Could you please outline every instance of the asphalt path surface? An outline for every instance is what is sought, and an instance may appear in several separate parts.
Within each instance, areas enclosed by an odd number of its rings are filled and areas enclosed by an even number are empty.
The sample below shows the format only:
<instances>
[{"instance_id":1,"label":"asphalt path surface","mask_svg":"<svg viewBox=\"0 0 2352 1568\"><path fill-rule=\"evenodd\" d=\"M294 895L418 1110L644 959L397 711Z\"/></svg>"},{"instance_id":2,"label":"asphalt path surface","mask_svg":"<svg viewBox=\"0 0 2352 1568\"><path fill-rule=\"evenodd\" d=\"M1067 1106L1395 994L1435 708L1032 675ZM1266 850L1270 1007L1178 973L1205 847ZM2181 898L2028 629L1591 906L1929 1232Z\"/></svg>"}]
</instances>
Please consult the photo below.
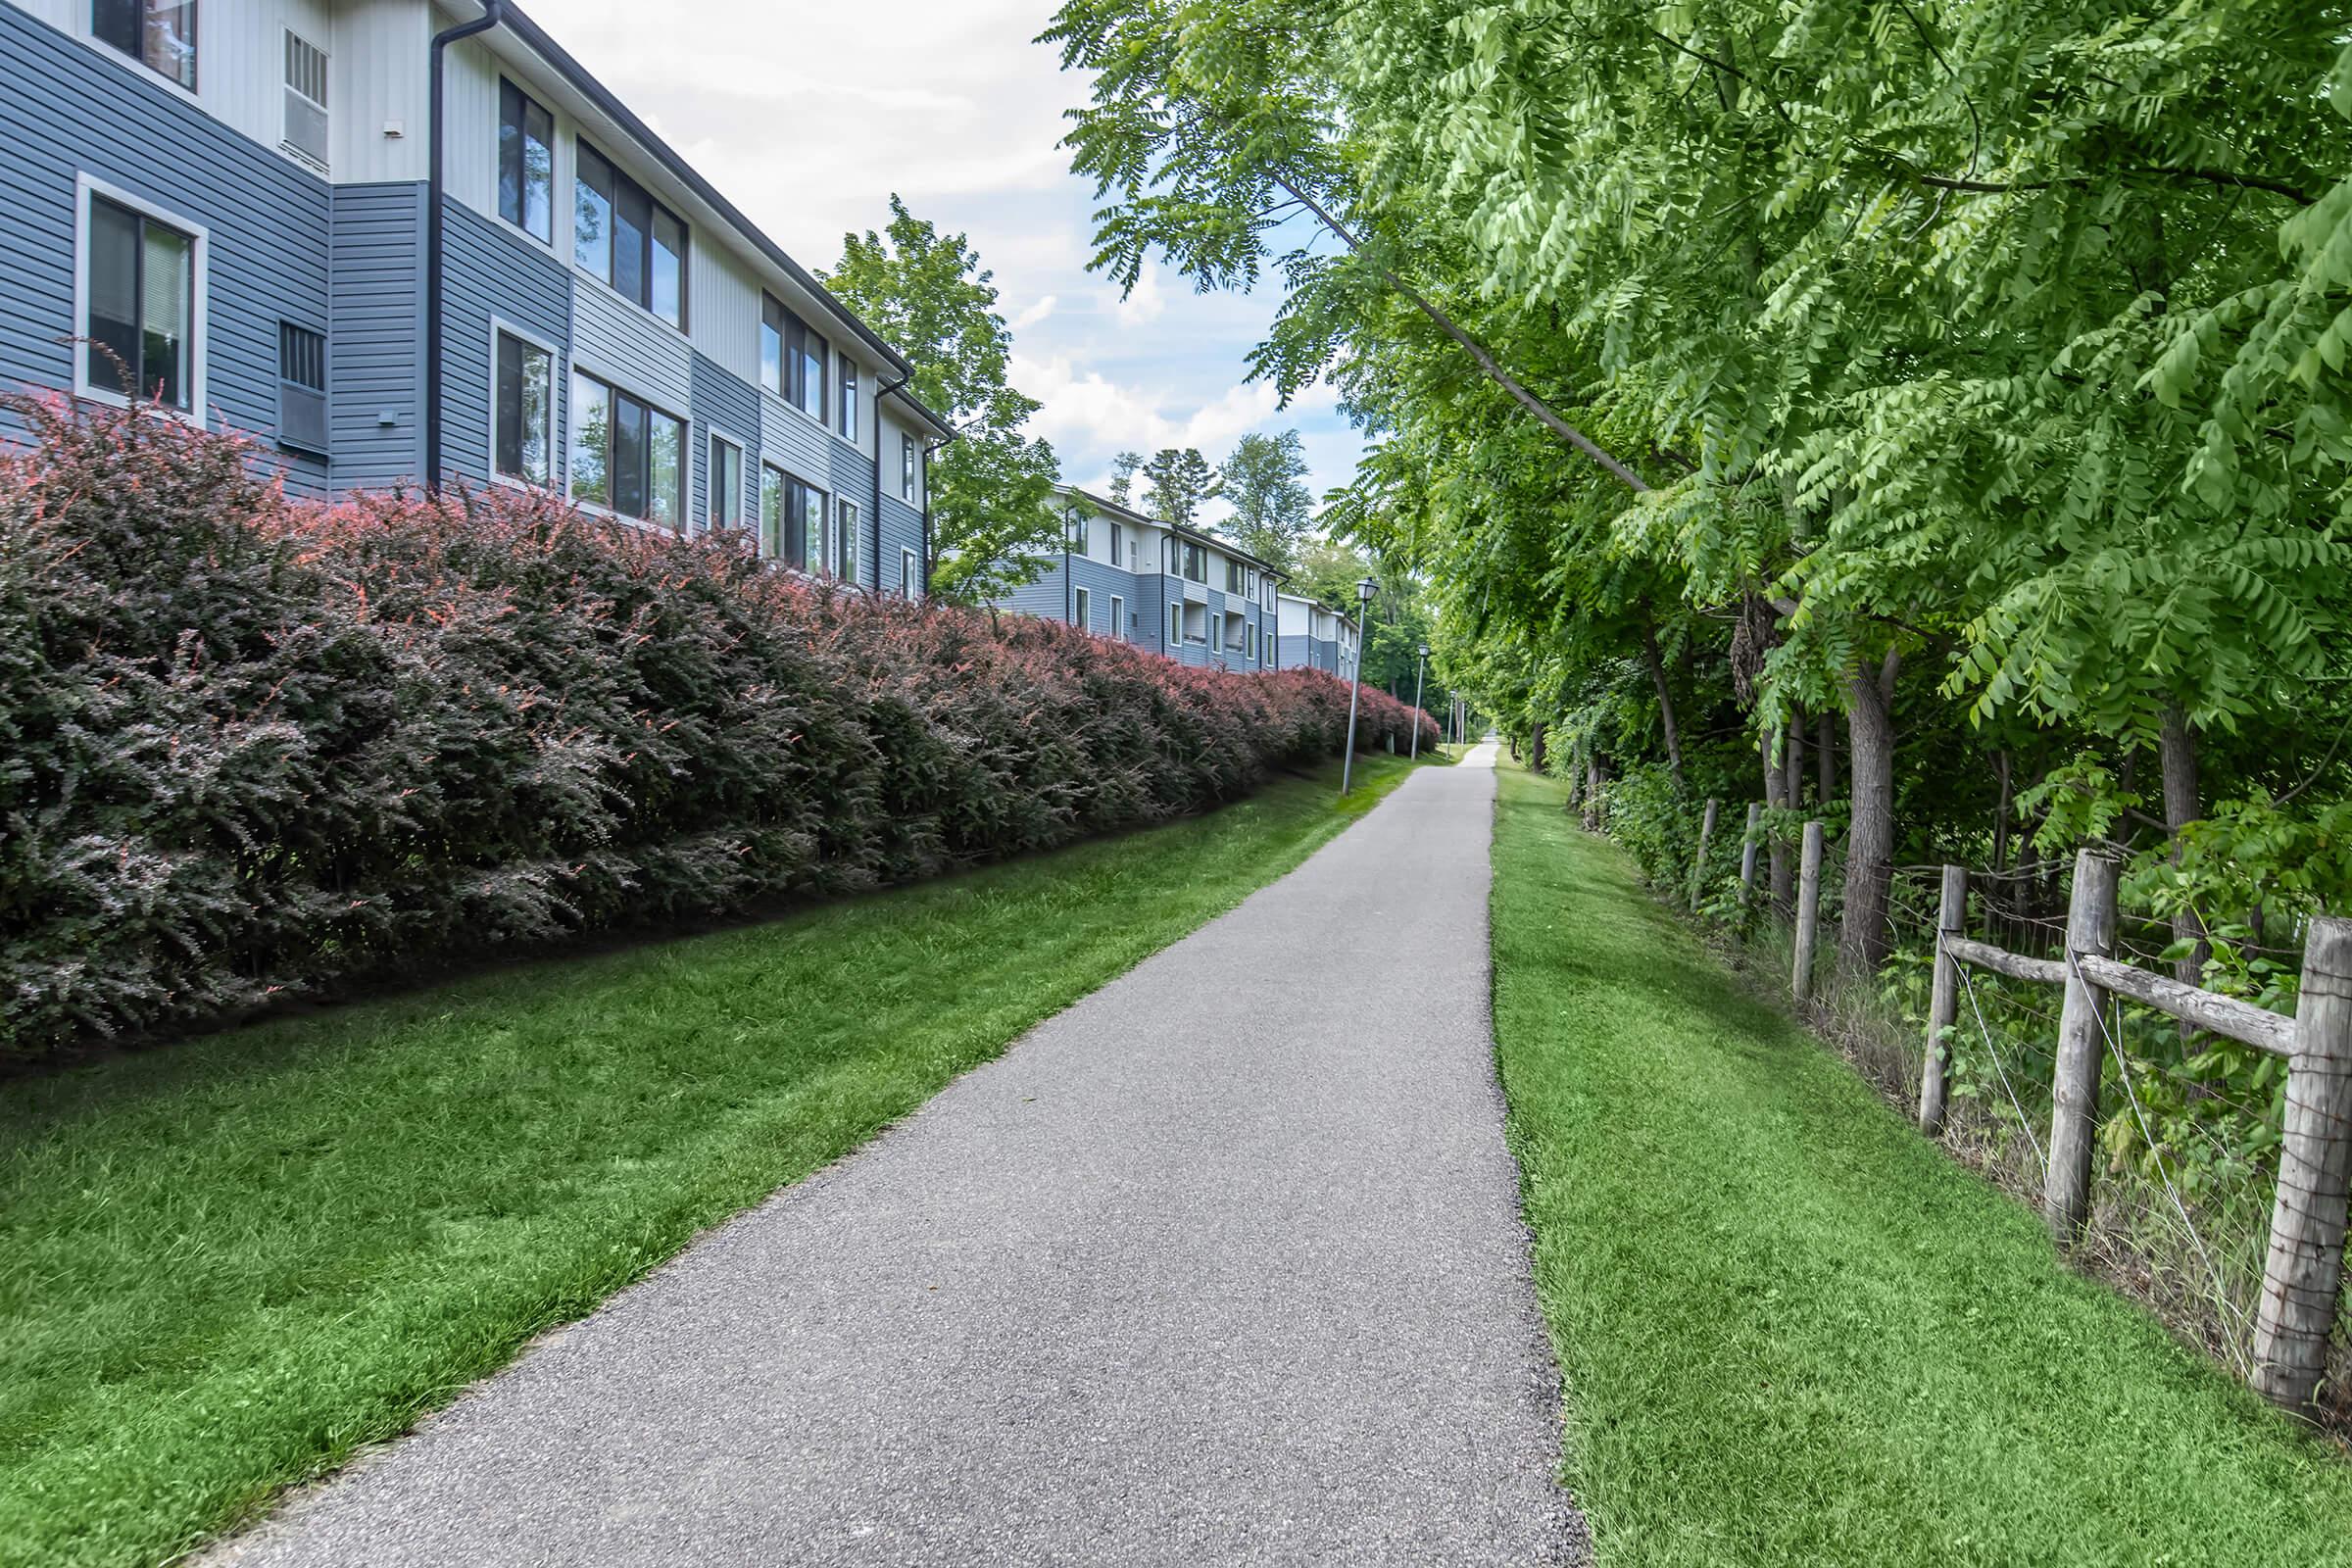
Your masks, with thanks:
<instances>
[{"instance_id":1,"label":"asphalt path surface","mask_svg":"<svg viewBox=\"0 0 2352 1568\"><path fill-rule=\"evenodd\" d=\"M1426 768L1295 872L1044 1025L853 1156L724 1225L582 1322L548 1337L408 1438L370 1453L207 1559L243 1568L335 1565L938 1564L1536 1564L1583 1560L1584 1525L1556 1482L1558 1380L1535 1302L1490 1040L1488 905L1494 778L1489 746L1455 768Z\"/></svg>"}]
</instances>

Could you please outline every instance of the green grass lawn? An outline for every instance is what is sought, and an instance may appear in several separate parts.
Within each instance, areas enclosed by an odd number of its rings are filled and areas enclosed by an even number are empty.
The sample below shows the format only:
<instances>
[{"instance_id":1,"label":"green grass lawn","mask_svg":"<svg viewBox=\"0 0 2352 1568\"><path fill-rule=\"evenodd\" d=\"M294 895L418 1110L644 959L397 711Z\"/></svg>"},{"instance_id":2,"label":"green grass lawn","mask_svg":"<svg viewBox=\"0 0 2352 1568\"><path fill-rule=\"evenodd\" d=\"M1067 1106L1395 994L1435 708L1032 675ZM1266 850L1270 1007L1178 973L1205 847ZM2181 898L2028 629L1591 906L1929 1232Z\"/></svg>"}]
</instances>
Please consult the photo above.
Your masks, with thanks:
<instances>
[{"instance_id":1,"label":"green grass lawn","mask_svg":"<svg viewBox=\"0 0 2352 1568\"><path fill-rule=\"evenodd\" d=\"M1357 790L1342 805L1330 777L1286 781L1213 815L718 934L489 974L431 991L235 1031L41 1080L0 1085L0 1563L152 1564L252 1512L276 1490L408 1426L549 1326L579 1316L716 1221L850 1151L1025 1031L1293 867L1406 776L1403 761L1359 760Z\"/></svg>"},{"instance_id":2,"label":"green grass lawn","mask_svg":"<svg viewBox=\"0 0 2352 1568\"><path fill-rule=\"evenodd\" d=\"M1494 858L1495 1025L1511 1131L1536 1238L1536 1280L1568 1386L1564 1474L1592 1518L1601 1568L1736 1565L2316 1565L2352 1563L2352 1469L2120 1298L2063 1269L2039 1221L1940 1154L1824 1048L1741 989L1642 891L1619 851L1573 828L1556 783L1504 771Z\"/></svg>"}]
</instances>

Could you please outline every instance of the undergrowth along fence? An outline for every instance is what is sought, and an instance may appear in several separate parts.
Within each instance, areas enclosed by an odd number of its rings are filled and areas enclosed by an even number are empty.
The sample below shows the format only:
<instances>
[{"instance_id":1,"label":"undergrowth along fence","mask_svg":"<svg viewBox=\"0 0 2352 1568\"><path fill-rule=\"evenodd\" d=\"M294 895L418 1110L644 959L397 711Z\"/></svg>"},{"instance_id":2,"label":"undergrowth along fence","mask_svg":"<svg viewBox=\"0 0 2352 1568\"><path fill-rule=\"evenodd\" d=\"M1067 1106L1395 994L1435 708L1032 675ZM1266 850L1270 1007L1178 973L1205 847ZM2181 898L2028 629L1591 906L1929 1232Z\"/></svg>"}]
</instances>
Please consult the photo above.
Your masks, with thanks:
<instances>
[{"instance_id":1,"label":"undergrowth along fence","mask_svg":"<svg viewBox=\"0 0 2352 1568\"><path fill-rule=\"evenodd\" d=\"M1820 819L1777 824L1799 839L1786 904L1764 893L1760 851L1787 854L1762 807L1749 803L1736 870L1724 862L1716 832L1722 802L1706 801L1687 863L1649 867L1686 906L1786 948L1790 997L1836 1028L1888 1097L1915 1102L1919 1127L2038 1203L2055 1237L2074 1256L2147 1298L2172 1324L2201 1340L2273 1403L2341 1425L2352 1415L2351 1364L2340 1316L2352 1152L2352 920L2322 916L2306 921L2298 948L2236 949L2234 979L2262 993L2256 1001L2158 972L2180 956L2167 920L2119 908L2120 860L2096 848L2073 859L1976 873L1957 865L1897 867L1890 907L1896 954L1876 975L1825 973L1817 934L1838 912L1838 850ZM1608 791L1592 775L1570 781L1589 827L1610 826Z\"/></svg>"}]
</instances>

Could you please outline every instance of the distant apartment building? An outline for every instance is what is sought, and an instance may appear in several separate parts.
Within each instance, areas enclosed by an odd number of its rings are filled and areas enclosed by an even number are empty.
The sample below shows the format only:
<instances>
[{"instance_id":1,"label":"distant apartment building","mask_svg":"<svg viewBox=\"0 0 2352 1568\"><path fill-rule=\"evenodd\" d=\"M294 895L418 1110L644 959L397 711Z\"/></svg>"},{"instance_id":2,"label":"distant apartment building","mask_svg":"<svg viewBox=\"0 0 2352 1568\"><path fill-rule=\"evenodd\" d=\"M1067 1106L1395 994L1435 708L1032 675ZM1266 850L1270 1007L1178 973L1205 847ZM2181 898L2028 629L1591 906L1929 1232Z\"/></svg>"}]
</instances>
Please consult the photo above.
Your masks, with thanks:
<instances>
[{"instance_id":1,"label":"distant apartment building","mask_svg":"<svg viewBox=\"0 0 2352 1568\"><path fill-rule=\"evenodd\" d=\"M1351 678L1357 667L1358 646L1357 627L1354 619L1327 607L1319 601L1288 593L1278 595L1278 661L1281 667L1312 667Z\"/></svg>"},{"instance_id":2,"label":"distant apartment building","mask_svg":"<svg viewBox=\"0 0 2352 1568\"><path fill-rule=\"evenodd\" d=\"M882 592L926 592L928 453L954 431L905 392L908 362L841 304L514 5L380 0L0 0L0 82L12 132L0 199L0 382L121 402L128 382L177 417L253 435L294 494L320 497L435 477L550 489L595 512L672 531L747 527L778 562Z\"/></svg>"}]
</instances>

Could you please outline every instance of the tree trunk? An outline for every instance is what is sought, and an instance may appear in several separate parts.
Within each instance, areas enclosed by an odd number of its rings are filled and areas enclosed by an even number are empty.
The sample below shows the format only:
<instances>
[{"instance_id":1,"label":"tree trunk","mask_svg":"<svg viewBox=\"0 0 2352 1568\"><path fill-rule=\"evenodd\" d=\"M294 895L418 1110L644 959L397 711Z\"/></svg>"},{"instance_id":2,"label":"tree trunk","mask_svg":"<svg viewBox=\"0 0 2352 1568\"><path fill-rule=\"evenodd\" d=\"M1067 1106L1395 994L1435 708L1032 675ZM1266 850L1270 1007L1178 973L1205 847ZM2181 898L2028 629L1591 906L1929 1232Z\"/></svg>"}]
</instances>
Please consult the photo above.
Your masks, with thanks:
<instances>
[{"instance_id":1,"label":"tree trunk","mask_svg":"<svg viewBox=\"0 0 2352 1568\"><path fill-rule=\"evenodd\" d=\"M2013 785L2013 761L2007 750L2003 749L1995 752L1995 766L1999 786L1992 841L1992 869L1996 872L2006 871L2008 863L2011 829L2010 819Z\"/></svg>"},{"instance_id":2,"label":"tree trunk","mask_svg":"<svg viewBox=\"0 0 2352 1568\"><path fill-rule=\"evenodd\" d=\"M1791 718L1785 737L1784 758L1784 795L1786 805L1791 809L1801 809L1803 804L1804 764L1804 720L1800 710Z\"/></svg>"},{"instance_id":3,"label":"tree trunk","mask_svg":"<svg viewBox=\"0 0 2352 1568\"><path fill-rule=\"evenodd\" d=\"M1687 787L1675 710L1664 666L1652 624L1645 616L1642 622L1643 653L1659 703L1664 740L1670 771L1678 792L1686 791Z\"/></svg>"},{"instance_id":4,"label":"tree trunk","mask_svg":"<svg viewBox=\"0 0 2352 1568\"><path fill-rule=\"evenodd\" d=\"M1840 938L1840 964L1851 975L1869 974L1885 961L1888 951L1888 922L1893 830L1891 802L1893 734L1890 704L1900 657L1890 650L1880 671L1857 669L1847 681L1851 808Z\"/></svg>"},{"instance_id":5,"label":"tree trunk","mask_svg":"<svg viewBox=\"0 0 2352 1568\"><path fill-rule=\"evenodd\" d=\"M1836 800L1838 792L1838 768L1833 715L1825 712L1818 719L1816 738L1819 801L1825 808Z\"/></svg>"},{"instance_id":6,"label":"tree trunk","mask_svg":"<svg viewBox=\"0 0 2352 1568\"><path fill-rule=\"evenodd\" d=\"M1769 896L1774 911L1785 916L1793 908L1793 890L1788 845L1777 824L1767 835L1769 858ZM1766 804L1769 810L1782 810L1788 804L1786 774L1780 760L1774 756L1774 736L1766 735L1760 741L1763 766Z\"/></svg>"},{"instance_id":7,"label":"tree trunk","mask_svg":"<svg viewBox=\"0 0 2352 1568\"><path fill-rule=\"evenodd\" d=\"M2159 748L2166 827L2171 838L2170 859L2178 865L2182 856L2180 830L2199 816L2199 784L2194 733L2181 708L2168 706L2162 716ZM2187 985L2201 985L2210 948L2201 919L2194 909L2182 908L2171 916L2174 941L2193 943L2192 951L2175 963L2175 976ZM2183 1024L2183 1039L2192 1032Z\"/></svg>"},{"instance_id":8,"label":"tree trunk","mask_svg":"<svg viewBox=\"0 0 2352 1568\"><path fill-rule=\"evenodd\" d=\"M1546 753L1545 748L1545 724L1542 721L1535 721L1532 725L1529 767L1531 771L1540 774L1544 772Z\"/></svg>"}]
</instances>

